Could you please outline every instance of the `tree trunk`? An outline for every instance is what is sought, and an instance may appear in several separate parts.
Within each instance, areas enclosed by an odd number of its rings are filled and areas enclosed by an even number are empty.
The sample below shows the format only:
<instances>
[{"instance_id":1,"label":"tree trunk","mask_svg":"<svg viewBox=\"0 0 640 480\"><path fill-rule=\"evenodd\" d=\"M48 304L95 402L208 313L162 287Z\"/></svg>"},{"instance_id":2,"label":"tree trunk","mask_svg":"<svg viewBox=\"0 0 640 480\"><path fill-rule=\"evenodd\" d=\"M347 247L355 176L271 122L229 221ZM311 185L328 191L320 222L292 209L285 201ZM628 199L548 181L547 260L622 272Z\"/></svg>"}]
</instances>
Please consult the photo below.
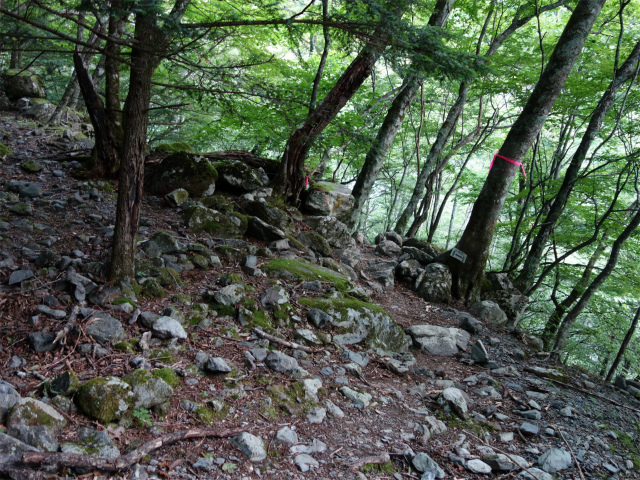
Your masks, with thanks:
<instances>
[{"instance_id":1,"label":"tree trunk","mask_svg":"<svg viewBox=\"0 0 640 480\"><path fill-rule=\"evenodd\" d=\"M594 252L591 256L587 265L582 274L580 279L565 299L561 303L557 305L555 310L548 319L541 337L544 343L544 350L548 351L554 338L555 338L558 328L565 313L584 292L587 287L596 263L604 252L606 245L606 233Z\"/></svg>"},{"instance_id":2,"label":"tree trunk","mask_svg":"<svg viewBox=\"0 0 640 480\"><path fill-rule=\"evenodd\" d=\"M617 369L618 366L635 332L638 322L640 318L640 306L636 311L635 315L627 332L614 361L606 377L605 381L610 382Z\"/></svg>"},{"instance_id":3,"label":"tree trunk","mask_svg":"<svg viewBox=\"0 0 640 480\"><path fill-rule=\"evenodd\" d=\"M114 130L114 134L119 145L121 145L123 140L122 121L122 115L120 101L120 54L121 48L119 44L112 40L120 38L123 19L115 15L110 15L108 25L109 36L105 48L105 102L106 114L110 124ZM116 2L112 2L112 6L116 6Z\"/></svg>"},{"instance_id":4,"label":"tree trunk","mask_svg":"<svg viewBox=\"0 0 640 480\"><path fill-rule=\"evenodd\" d=\"M331 43L331 33L330 29L327 25L323 25L324 46L317 72L313 82L312 92L309 105L309 114L312 113L316 106L318 89L323 74ZM328 18L329 0L322 0L323 21L327 21ZM311 41L310 52L310 56L313 54L314 46L313 47L315 36L313 36Z\"/></svg>"},{"instance_id":5,"label":"tree trunk","mask_svg":"<svg viewBox=\"0 0 640 480\"><path fill-rule=\"evenodd\" d=\"M621 249L624 243L640 224L640 209L638 209L628 225L614 242L608 259L606 264L602 271L598 274L588 287L574 308L565 317L558 331L554 344L550 360L557 363L565 346L570 329L577 318L582 312L591 298L612 272L617 263ZM634 205L636 209L639 207Z\"/></svg>"},{"instance_id":6,"label":"tree trunk","mask_svg":"<svg viewBox=\"0 0 640 480\"><path fill-rule=\"evenodd\" d=\"M457 196L454 196L454 200L453 202L450 220L448 230L446 247L444 248L448 249L449 247L450 240L452 236L456 210L457 204Z\"/></svg>"},{"instance_id":7,"label":"tree trunk","mask_svg":"<svg viewBox=\"0 0 640 480\"><path fill-rule=\"evenodd\" d=\"M296 204L305 185L304 165L308 153L315 139L335 117L370 75L376 62L386 45L387 36L379 28L372 37L378 39L375 44L367 45L350 64L327 95L318 106L292 134L287 141L278 172L273 182L275 191ZM395 14L399 19L403 15L404 4L396 9Z\"/></svg>"},{"instance_id":8,"label":"tree trunk","mask_svg":"<svg viewBox=\"0 0 640 480\"><path fill-rule=\"evenodd\" d=\"M367 153L364 164L359 173L352 192L356 202L345 223L352 229L356 223L364 205L370 194L391 145L422 83L419 77L414 74L409 74L405 79L402 87L389 109L373 143ZM429 20L429 25L442 28L451 10L454 0L438 0L433 13Z\"/></svg>"},{"instance_id":9,"label":"tree trunk","mask_svg":"<svg viewBox=\"0 0 640 480\"><path fill-rule=\"evenodd\" d=\"M638 42L627 59L615 74L614 78L598 103L592 115L588 126L565 174L562 185L553 199L548 213L537 234L525 259L522 269L517 277L513 282L518 289L527 294L532 286L549 237L556 225L567 204L568 199L578 178L578 174L590 148L602 126L607 113L614 103L616 94L625 83L636 76L638 62L640 58L640 42Z\"/></svg>"},{"instance_id":10,"label":"tree trunk","mask_svg":"<svg viewBox=\"0 0 640 480\"><path fill-rule=\"evenodd\" d=\"M511 128L498 154L515 162L521 162L538 134L562 88L604 3L604 0L580 0L576 6L536 86L523 110ZM453 278L452 293L456 299L470 299L475 293L482 280L495 228L510 186L519 167L497 157L474 206L469 221L456 248L467 255L465 263L455 259L447 252L439 257L439 261L446 263L451 270Z\"/></svg>"}]
</instances>

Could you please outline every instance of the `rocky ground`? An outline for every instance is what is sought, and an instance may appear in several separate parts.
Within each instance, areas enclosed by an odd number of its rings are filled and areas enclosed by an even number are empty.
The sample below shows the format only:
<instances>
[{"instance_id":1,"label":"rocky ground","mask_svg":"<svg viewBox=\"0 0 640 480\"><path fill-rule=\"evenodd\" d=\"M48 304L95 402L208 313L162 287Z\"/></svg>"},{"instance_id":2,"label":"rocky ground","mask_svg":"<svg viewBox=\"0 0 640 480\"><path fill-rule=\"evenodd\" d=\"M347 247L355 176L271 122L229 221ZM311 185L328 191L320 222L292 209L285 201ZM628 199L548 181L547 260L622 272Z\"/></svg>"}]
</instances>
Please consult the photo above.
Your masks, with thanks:
<instances>
[{"instance_id":1,"label":"rocky ground","mask_svg":"<svg viewBox=\"0 0 640 480\"><path fill-rule=\"evenodd\" d=\"M242 179L220 163L216 189L235 184L235 192L189 200L185 192L145 196L139 236L138 276L127 283L111 286L103 282L115 217L116 182L78 180L74 175L74 136L63 129L51 130L26 121L13 111L0 113L0 141L14 152L0 161L0 323L4 333L0 341L0 413L4 427L0 437L0 471L13 478L27 478L24 452L60 452L39 468L46 454L30 465L43 475L102 475L118 461L135 460L116 475L128 478L363 478L430 479L523 478L527 479L636 478L640 460L637 444L640 406L633 396L636 385L618 389L578 371L554 369L535 351L536 339L522 333L514 336L498 325L507 319L494 302L478 304L468 314L463 305L433 303L445 282L436 265L424 266L434 252L431 246L388 235L379 237L378 245L358 244L340 234L340 224L331 217L306 217L293 210L283 211L259 199L270 197L264 171L244 172ZM317 214L321 212L329 187L321 187ZM106 458L101 471L86 458ZM211 195L211 185L200 182L200 194ZM152 451L145 442L166 439Z\"/></svg>"}]
</instances>

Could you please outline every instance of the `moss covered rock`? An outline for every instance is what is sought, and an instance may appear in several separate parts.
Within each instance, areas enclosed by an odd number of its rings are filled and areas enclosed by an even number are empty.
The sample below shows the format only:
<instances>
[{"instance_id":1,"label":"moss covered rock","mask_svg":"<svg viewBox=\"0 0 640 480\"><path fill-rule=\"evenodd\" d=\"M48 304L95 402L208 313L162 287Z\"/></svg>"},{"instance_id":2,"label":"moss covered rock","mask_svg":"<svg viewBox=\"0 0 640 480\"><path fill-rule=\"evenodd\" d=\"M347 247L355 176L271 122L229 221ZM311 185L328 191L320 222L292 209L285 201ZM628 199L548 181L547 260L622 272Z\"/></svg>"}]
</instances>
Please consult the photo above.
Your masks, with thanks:
<instances>
[{"instance_id":1,"label":"moss covered rock","mask_svg":"<svg viewBox=\"0 0 640 480\"><path fill-rule=\"evenodd\" d=\"M7 427L22 426L32 427L43 426L55 431L64 427L68 421L54 408L42 402L32 398L27 397L21 399L13 406L8 415L6 423Z\"/></svg>"},{"instance_id":2,"label":"moss covered rock","mask_svg":"<svg viewBox=\"0 0 640 480\"><path fill-rule=\"evenodd\" d=\"M233 212L227 215L219 211L213 210L200 205L194 205L184 212L184 219L185 223L188 228L195 233L207 233L215 237L224 238L240 238L245 234L248 226L248 221L245 215Z\"/></svg>"},{"instance_id":3,"label":"moss covered rock","mask_svg":"<svg viewBox=\"0 0 640 480\"><path fill-rule=\"evenodd\" d=\"M262 169L255 169L240 161L234 160L223 160L213 164L219 173L219 181L220 185L232 190L241 191L252 191L268 183L268 178Z\"/></svg>"},{"instance_id":4,"label":"moss covered rock","mask_svg":"<svg viewBox=\"0 0 640 480\"><path fill-rule=\"evenodd\" d=\"M306 193L303 204L303 208L306 212L314 215L329 216L336 217L342 220L347 217L354 205L355 201L350 189L344 185L327 182L317 182L312 185Z\"/></svg>"},{"instance_id":5,"label":"moss covered rock","mask_svg":"<svg viewBox=\"0 0 640 480\"><path fill-rule=\"evenodd\" d=\"M173 142L171 143L162 143L158 145L154 148L154 152L162 153L173 152L189 152L193 150L192 146L186 142Z\"/></svg>"},{"instance_id":6,"label":"moss covered rock","mask_svg":"<svg viewBox=\"0 0 640 480\"><path fill-rule=\"evenodd\" d=\"M313 251L316 252L325 257L331 256L333 252L331 247L327 241L323 236L316 232L312 231L301 232L297 237L297 240L304 245Z\"/></svg>"},{"instance_id":7,"label":"moss covered rock","mask_svg":"<svg viewBox=\"0 0 640 480\"><path fill-rule=\"evenodd\" d=\"M323 298L316 299L302 298L299 303L324 311L333 317L333 324L339 333L333 336L334 341L346 345L363 343L369 347L380 348L386 351L403 352L408 348L409 344L401 328L385 310L376 305L345 296L331 299Z\"/></svg>"},{"instance_id":8,"label":"moss covered rock","mask_svg":"<svg viewBox=\"0 0 640 480\"><path fill-rule=\"evenodd\" d=\"M7 70L3 75L5 93L10 100L16 100L23 97L38 98L46 98L46 92L45 84L39 76L26 70L22 71L17 68L12 70Z\"/></svg>"},{"instance_id":9,"label":"moss covered rock","mask_svg":"<svg viewBox=\"0 0 640 480\"><path fill-rule=\"evenodd\" d=\"M119 420L131 407L135 401L135 397L129 384L115 377L99 377L88 381L79 388L75 398L76 403L81 410L90 417L104 424Z\"/></svg>"},{"instance_id":10,"label":"moss covered rock","mask_svg":"<svg viewBox=\"0 0 640 480\"><path fill-rule=\"evenodd\" d=\"M246 208L248 213L273 226L281 230L287 234L291 234L294 229L293 220L288 213L274 206L272 206L262 201L253 201L248 204Z\"/></svg>"},{"instance_id":11,"label":"moss covered rock","mask_svg":"<svg viewBox=\"0 0 640 480\"><path fill-rule=\"evenodd\" d=\"M176 189L183 188L191 195L196 196L205 196L212 195L215 190L215 184L219 174L206 158L187 152L178 152L168 156L159 164L151 182L151 190L154 194L165 195Z\"/></svg>"},{"instance_id":12,"label":"moss covered rock","mask_svg":"<svg viewBox=\"0 0 640 480\"><path fill-rule=\"evenodd\" d=\"M338 290L343 291L349 290L353 288L351 281L347 278L326 268L311 263L301 259L284 259L276 258L262 265L261 268L267 275L278 278L294 282L311 281L317 280L334 285Z\"/></svg>"},{"instance_id":13,"label":"moss covered rock","mask_svg":"<svg viewBox=\"0 0 640 480\"><path fill-rule=\"evenodd\" d=\"M52 380L49 385L49 392L53 395L60 395L69 396L75 394L80 386L80 382L76 375L73 371L67 371L60 375L59 375Z\"/></svg>"},{"instance_id":14,"label":"moss covered rock","mask_svg":"<svg viewBox=\"0 0 640 480\"><path fill-rule=\"evenodd\" d=\"M171 368L165 367L152 371L151 374L156 377L161 379L165 382L172 388L174 389L181 385L181 381L174 370Z\"/></svg>"},{"instance_id":15,"label":"moss covered rock","mask_svg":"<svg viewBox=\"0 0 640 480\"><path fill-rule=\"evenodd\" d=\"M122 380L131 386L131 390L134 396L133 405L134 409L143 408L149 409L167 402L173 396L173 388L159 376L155 376L151 372L141 369L137 369L126 375Z\"/></svg>"}]
</instances>

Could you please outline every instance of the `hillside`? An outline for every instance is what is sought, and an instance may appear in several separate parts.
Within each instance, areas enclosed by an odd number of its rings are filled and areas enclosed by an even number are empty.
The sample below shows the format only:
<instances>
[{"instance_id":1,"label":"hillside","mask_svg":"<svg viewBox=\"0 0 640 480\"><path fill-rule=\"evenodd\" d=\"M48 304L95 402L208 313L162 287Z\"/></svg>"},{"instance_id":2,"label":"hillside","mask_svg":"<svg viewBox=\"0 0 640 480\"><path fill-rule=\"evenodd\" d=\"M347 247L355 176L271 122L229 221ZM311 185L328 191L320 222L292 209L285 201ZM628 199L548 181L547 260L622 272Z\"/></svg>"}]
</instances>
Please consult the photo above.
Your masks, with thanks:
<instances>
[{"instance_id":1,"label":"hillside","mask_svg":"<svg viewBox=\"0 0 640 480\"><path fill-rule=\"evenodd\" d=\"M553 367L534 348L536 339L523 332L513 334L482 316L471 315L462 304L428 302L423 298L437 295L437 282L413 290L407 281L438 275L427 246L383 233L377 246L341 236L339 223L270 204L267 172L244 165L242 175L218 160L214 195L203 180L199 196L147 194L143 202L136 280L112 287L103 281L113 235L117 182L81 180L73 176L82 147L68 131L43 128L7 110L0 114L0 141L13 151L0 161L0 321L2 325L0 403L4 433L0 433L0 469L8 478L37 478L105 472L130 478L330 478L513 479L638 478L640 407L634 385L607 385L578 371ZM149 185L160 182L158 160L149 164ZM335 187L315 186L321 195L334 193ZM156 450L144 442L165 440ZM205 172L186 179L205 180Z\"/></svg>"}]
</instances>

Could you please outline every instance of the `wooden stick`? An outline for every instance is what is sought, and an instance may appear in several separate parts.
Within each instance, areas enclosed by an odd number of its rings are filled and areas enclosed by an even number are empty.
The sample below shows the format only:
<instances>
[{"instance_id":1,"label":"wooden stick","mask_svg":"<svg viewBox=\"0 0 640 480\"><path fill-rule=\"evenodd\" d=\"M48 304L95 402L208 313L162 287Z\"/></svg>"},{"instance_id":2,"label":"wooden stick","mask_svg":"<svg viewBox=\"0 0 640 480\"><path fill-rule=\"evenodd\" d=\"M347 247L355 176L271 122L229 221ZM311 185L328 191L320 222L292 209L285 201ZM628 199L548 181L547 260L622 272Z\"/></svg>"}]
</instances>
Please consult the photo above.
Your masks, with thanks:
<instances>
[{"instance_id":1,"label":"wooden stick","mask_svg":"<svg viewBox=\"0 0 640 480\"><path fill-rule=\"evenodd\" d=\"M365 465L372 464L385 464L390 461L390 457L389 453L385 452L379 455L364 457L359 459L359 460L352 464L350 468L353 470L357 470L361 467Z\"/></svg>"},{"instance_id":2,"label":"wooden stick","mask_svg":"<svg viewBox=\"0 0 640 480\"><path fill-rule=\"evenodd\" d=\"M570 453L576 464L581 480L585 480L585 478L581 469L580 464L573 451L569 443L564 436L562 432L559 428L554 425L550 425L556 429L566 444L570 452Z\"/></svg>"},{"instance_id":3,"label":"wooden stick","mask_svg":"<svg viewBox=\"0 0 640 480\"><path fill-rule=\"evenodd\" d=\"M253 328L252 331L262 338L266 339L270 341L290 348L295 349L301 350L308 353L314 353L314 350L308 347L301 345L297 343L281 339L266 333L258 328Z\"/></svg>"},{"instance_id":4,"label":"wooden stick","mask_svg":"<svg viewBox=\"0 0 640 480\"><path fill-rule=\"evenodd\" d=\"M68 320L65 324L63 328L59 331L54 339L53 343L55 346L62 345L66 344L66 337L75 326L81 308L84 308L85 302L83 301L78 304L74 306Z\"/></svg>"},{"instance_id":5,"label":"wooden stick","mask_svg":"<svg viewBox=\"0 0 640 480\"><path fill-rule=\"evenodd\" d=\"M49 452L26 452L22 454L22 464L37 467L44 465L55 465L76 468L91 468L109 472L118 472L140 461L147 455L163 446L169 445L185 439L206 437L225 438L235 436L243 432L243 429L220 429L207 428L203 429L193 429L167 434L146 443L128 454L113 460L106 459L90 455Z\"/></svg>"}]
</instances>

